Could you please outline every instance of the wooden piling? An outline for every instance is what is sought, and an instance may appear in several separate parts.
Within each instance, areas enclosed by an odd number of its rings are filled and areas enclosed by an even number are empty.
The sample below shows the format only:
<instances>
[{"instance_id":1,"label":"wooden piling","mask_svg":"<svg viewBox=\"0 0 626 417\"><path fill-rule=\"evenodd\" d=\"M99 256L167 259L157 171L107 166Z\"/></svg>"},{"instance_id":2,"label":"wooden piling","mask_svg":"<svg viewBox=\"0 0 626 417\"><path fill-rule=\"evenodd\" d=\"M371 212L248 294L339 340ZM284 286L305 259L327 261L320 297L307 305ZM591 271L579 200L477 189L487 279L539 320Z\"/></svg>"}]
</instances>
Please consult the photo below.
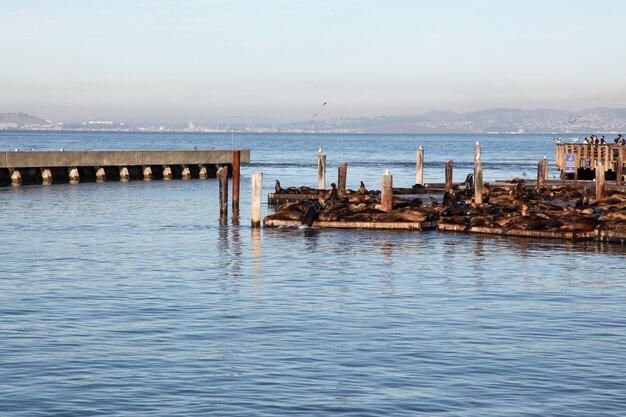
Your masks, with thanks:
<instances>
[{"instance_id":1,"label":"wooden piling","mask_svg":"<svg viewBox=\"0 0 626 417\"><path fill-rule=\"evenodd\" d=\"M318 189L322 190L326 189L325 185L326 177L325 179L326 173L326 155L321 152L321 147L318 153Z\"/></svg>"},{"instance_id":2,"label":"wooden piling","mask_svg":"<svg viewBox=\"0 0 626 417\"><path fill-rule=\"evenodd\" d=\"M261 223L261 209L262 187L263 173L259 172L253 172L252 177L252 227L256 228L260 227Z\"/></svg>"},{"instance_id":3,"label":"wooden piling","mask_svg":"<svg viewBox=\"0 0 626 417\"><path fill-rule=\"evenodd\" d=\"M417 149L416 158L416 183L422 185L424 184L423 175L424 153L424 148L421 144Z\"/></svg>"},{"instance_id":4,"label":"wooden piling","mask_svg":"<svg viewBox=\"0 0 626 417\"><path fill-rule=\"evenodd\" d=\"M240 160L241 150L233 150L233 156L232 191L232 205L234 209L239 207L240 193Z\"/></svg>"},{"instance_id":5,"label":"wooden piling","mask_svg":"<svg viewBox=\"0 0 626 417\"><path fill-rule=\"evenodd\" d=\"M600 200L604 197L605 181L605 167L602 162L598 161L595 167L596 185L596 200Z\"/></svg>"},{"instance_id":6,"label":"wooden piling","mask_svg":"<svg viewBox=\"0 0 626 417\"><path fill-rule=\"evenodd\" d=\"M479 159L475 159L474 166L474 200L476 204L483 204L483 162ZM477 156L480 157L480 152Z\"/></svg>"},{"instance_id":7,"label":"wooden piling","mask_svg":"<svg viewBox=\"0 0 626 417\"><path fill-rule=\"evenodd\" d=\"M624 161L623 157L624 151L623 153L624 148L620 147L617 152L617 157L615 162L616 166L615 170L616 174L616 185L618 186L622 186L623 180L623 161Z\"/></svg>"},{"instance_id":8,"label":"wooden piling","mask_svg":"<svg viewBox=\"0 0 626 417\"><path fill-rule=\"evenodd\" d=\"M228 166L222 166L217 171L217 176L219 180L219 190L220 212L220 216L225 216L228 212Z\"/></svg>"},{"instance_id":9,"label":"wooden piling","mask_svg":"<svg viewBox=\"0 0 626 417\"><path fill-rule=\"evenodd\" d=\"M338 192L341 196L345 195L346 191L347 168L348 167L347 163L343 163L339 165L338 170Z\"/></svg>"},{"instance_id":10,"label":"wooden piling","mask_svg":"<svg viewBox=\"0 0 626 417\"><path fill-rule=\"evenodd\" d=\"M478 141L475 143L474 150L474 159L476 162L477 158L479 161L481 158L481 154L480 145Z\"/></svg>"},{"instance_id":11,"label":"wooden piling","mask_svg":"<svg viewBox=\"0 0 626 417\"><path fill-rule=\"evenodd\" d=\"M445 169L445 187L446 191L448 191L452 190L453 186L453 160L449 160L446 162Z\"/></svg>"},{"instance_id":12,"label":"wooden piling","mask_svg":"<svg viewBox=\"0 0 626 417\"><path fill-rule=\"evenodd\" d=\"M387 170L382 177L381 186L381 210L387 212L392 211L393 207L393 176Z\"/></svg>"},{"instance_id":13,"label":"wooden piling","mask_svg":"<svg viewBox=\"0 0 626 417\"><path fill-rule=\"evenodd\" d=\"M538 189L544 186L547 179L548 166L547 159L544 157L543 159L539 161L537 171L537 189Z\"/></svg>"}]
</instances>

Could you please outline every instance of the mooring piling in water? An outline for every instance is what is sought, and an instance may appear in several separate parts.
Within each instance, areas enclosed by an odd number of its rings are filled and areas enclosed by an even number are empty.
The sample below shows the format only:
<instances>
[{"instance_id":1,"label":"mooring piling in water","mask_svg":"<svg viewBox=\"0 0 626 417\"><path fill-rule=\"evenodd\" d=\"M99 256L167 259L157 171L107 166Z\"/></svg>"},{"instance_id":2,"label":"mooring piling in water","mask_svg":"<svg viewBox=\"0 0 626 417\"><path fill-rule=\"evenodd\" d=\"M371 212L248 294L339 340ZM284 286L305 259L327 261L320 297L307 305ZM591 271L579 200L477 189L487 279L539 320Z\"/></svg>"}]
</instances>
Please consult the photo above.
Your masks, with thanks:
<instances>
[{"instance_id":1,"label":"mooring piling in water","mask_svg":"<svg viewBox=\"0 0 626 417\"><path fill-rule=\"evenodd\" d=\"M543 159L539 161L537 171L537 188L543 187L548 177L548 162L546 157L545 155Z\"/></svg>"},{"instance_id":2,"label":"mooring piling in water","mask_svg":"<svg viewBox=\"0 0 626 417\"><path fill-rule=\"evenodd\" d=\"M451 191L453 187L453 160L449 160L446 162L445 169L445 187L446 191Z\"/></svg>"},{"instance_id":3,"label":"mooring piling in water","mask_svg":"<svg viewBox=\"0 0 626 417\"><path fill-rule=\"evenodd\" d=\"M219 191L220 211L220 215L223 216L227 215L228 211L228 166L223 166L218 169L217 174L219 182Z\"/></svg>"},{"instance_id":4,"label":"mooring piling in water","mask_svg":"<svg viewBox=\"0 0 626 417\"><path fill-rule=\"evenodd\" d=\"M251 223L253 228L258 228L261 224L261 210L262 188L263 172L253 172L252 177L252 217Z\"/></svg>"},{"instance_id":5,"label":"mooring piling in water","mask_svg":"<svg viewBox=\"0 0 626 417\"><path fill-rule=\"evenodd\" d=\"M483 164L480 158L480 152L475 156L474 167L474 199L475 203L479 204L483 204Z\"/></svg>"},{"instance_id":6,"label":"mooring piling in water","mask_svg":"<svg viewBox=\"0 0 626 417\"><path fill-rule=\"evenodd\" d=\"M233 168L232 177L232 205L234 209L239 208L240 192L240 163L241 151L237 150L233 150L233 161L232 170Z\"/></svg>"},{"instance_id":7,"label":"mooring piling in water","mask_svg":"<svg viewBox=\"0 0 626 417\"><path fill-rule=\"evenodd\" d=\"M385 171L381 181L381 210L387 212L392 211L393 205L393 177L389 171Z\"/></svg>"},{"instance_id":8,"label":"mooring piling in water","mask_svg":"<svg viewBox=\"0 0 626 417\"><path fill-rule=\"evenodd\" d=\"M320 148L318 152L318 189L322 190L326 189L325 182L326 184L326 155L322 153L322 149Z\"/></svg>"},{"instance_id":9,"label":"mooring piling in water","mask_svg":"<svg viewBox=\"0 0 626 417\"><path fill-rule=\"evenodd\" d=\"M338 193L343 196L346 192L346 188L347 170L348 165L347 163L343 163L338 166Z\"/></svg>"},{"instance_id":10,"label":"mooring piling in water","mask_svg":"<svg viewBox=\"0 0 626 417\"><path fill-rule=\"evenodd\" d=\"M622 166L624 159L624 149L625 148L621 147L617 150L616 155L616 185L621 186L623 182L623 164Z\"/></svg>"},{"instance_id":11,"label":"mooring piling in water","mask_svg":"<svg viewBox=\"0 0 626 417\"><path fill-rule=\"evenodd\" d=\"M416 184L424 185L423 175L424 153L424 148L421 144L417 149L416 156Z\"/></svg>"}]
</instances>

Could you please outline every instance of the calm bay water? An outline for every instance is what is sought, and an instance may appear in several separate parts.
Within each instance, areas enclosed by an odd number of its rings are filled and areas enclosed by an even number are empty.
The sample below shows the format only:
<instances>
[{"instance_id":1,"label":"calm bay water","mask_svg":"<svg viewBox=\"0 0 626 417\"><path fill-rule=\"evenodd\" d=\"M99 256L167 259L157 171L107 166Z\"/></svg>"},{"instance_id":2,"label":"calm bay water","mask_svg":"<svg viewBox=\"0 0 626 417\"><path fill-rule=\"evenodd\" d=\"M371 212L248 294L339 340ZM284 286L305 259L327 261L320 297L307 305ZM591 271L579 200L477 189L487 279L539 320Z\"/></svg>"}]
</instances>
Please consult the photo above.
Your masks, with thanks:
<instances>
[{"instance_id":1,"label":"calm bay water","mask_svg":"<svg viewBox=\"0 0 626 417\"><path fill-rule=\"evenodd\" d=\"M236 147L251 149L252 165L243 167L241 211L220 224L215 180L92 183L0 188L0 416L278 416L379 416L383 415L468 416L622 416L626 407L626 250L623 246L440 233L279 229L250 229L250 179L252 171L263 171L265 192L270 192L277 177L283 185L316 185L316 152L321 145L327 155L328 179L335 179L337 164L348 161L348 187L356 188L362 179L369 188L378 188L385 168L393 173L395 186L413 185L416 146L426 147L426 182L443 181L443 162L453 158L457 182L470 172L474 141L481 141L486 180L535 175L537 161L545 155L554 160L554 146L550 136L364 135L235 135ZM136 134L128 133L0 132L0 149L154 149L231 148L230 134Z\"/></svg>"}]
</instances>

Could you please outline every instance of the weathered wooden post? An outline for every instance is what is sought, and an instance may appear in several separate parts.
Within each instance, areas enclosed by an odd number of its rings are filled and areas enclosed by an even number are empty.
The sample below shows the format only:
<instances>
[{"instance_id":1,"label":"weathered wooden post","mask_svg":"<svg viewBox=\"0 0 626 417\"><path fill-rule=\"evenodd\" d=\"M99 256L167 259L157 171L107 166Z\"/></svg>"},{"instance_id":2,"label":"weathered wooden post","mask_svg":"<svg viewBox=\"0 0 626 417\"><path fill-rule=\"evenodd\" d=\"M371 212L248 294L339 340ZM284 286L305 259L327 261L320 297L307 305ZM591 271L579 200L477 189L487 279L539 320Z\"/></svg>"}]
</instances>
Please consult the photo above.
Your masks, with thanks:
<instances>
[{"instance_id":1,"label":"weathered wooden post","mask_svg":"<svg viewBox=\"0 0 626 417\"><path fill-rule=\"evenodd\" d=\"M547 179L548 166L547 161L547 159L544 155L544 158L538 163L537 176L537 183L536 188L538 189L544 186Z\"/></svg>"},{"instance_id":2,"label":"weathered wooden post","mask_svg":"<svg viewBox=\"0 0 626 417\"><path fill-rule=\"evenodd\" d=\"M601 161L597 161L595 168L596 190L596 200L600 200L604 197L605 179L605 167Z\"/></svg>"},{"instance_id":3,"label":"weathered wooden post","mask_svg":"<svg viewBox=\"0 0 626 417\"><path fill-rule=\"evenodd\" d=\"M43 185L48 185L52 184L53 180L53 177L50 169L46 168L45 168L41 170L42 184Z\"/></svg>"},{"instance_id":4,"label":"weathered wooden post","mask_svg":"<svg viewBox=\"0 0 626 417\"><path fill-rule=\"evenodd\" d=\"M95 173L97 182L105 182L106 180L106 173L104 168L102 167L97 167Z\"/></svg>"},{"instance_id":5,"label":"weathered wooden post","mask_svg":"<svg viewBox=\"0 0 626 417\"><path fill-rule=\"evenodd\" d=\"M387 212L392 211L393 205L393 189L392 191L393 183L393 177L387 169L382 177L381 186L381 210Z\"/></svg>"},{"instance_id":6,"label":"weathered wooden post","mask_svg":"<svg viewBox=\"0 0 626 417\"><path fill-rule=\"evenodd\" d=\"M416 158L416 183L422 185L424 184L423 175L424 153L424 148L421 144L417 149Z\"/></svg>"},{"instance_id":7,"label":"weathered wooden post","mask_svg":"<svg viewBox=\"0 0 626 417\"><path fill-rule=\"evenodd\" d=\"M474 160L480 160L481 158L481 152L480 145L478 141L476 141L474 148Z\"/></svg>"},{"instance_id":8,"label":"weathered wooden post","mask_svg":"<svg viewBox=\"0 0 626 417\"><path fill-rule=\"evenodd\" d=\"M10 169L11 175L11 184L14 186L18 186L22 184L22 177L20 171L17 169L12 169L11 171Z\"/></svg>"},{"instance_id":9,"label":"weathered wooden post","mask_svg":"<svg viewBox=\"0 0 626 417\"><path fill-rule=\"evenodd\" d=\"M616 169L615 168L616 174L616 184L617 186L621 186L623 182L623 148L618 146L618 150L616 159L615 163Z\"/></svg>"},{"instance_id":10,"label":"weathered wooden post","mask_svg":"<svg viewBox=\"0 0 626 417\"><path fill-rule=\"evenodd\" d=\"M446 191L448 191L452 190L453 186L453 160L449 160L446 162L445 169L445 187Z\"/></svg>"},{"instance_id":11,"label":"weathered wooden post","mask_svg":"<svg viewBox=\"0 0 626 417\"><path fill-rule=\"evenodd\" d=\"M476 204L483 204L483 164L480 158L480 152L475 159L474 164L474 200Z\"/></svg>"},{"instance_id":12,"label":"weathered wooden post","mask_svg":"<svg viewBox=\"0 0 626 417\"><path fill-rule=\"evenodd\" d=\"M318 189L323 190L325 189L326 163L326 155L322 153L322 149L320 148L319 147L318 156Z\"/></svg>"},{"instance_id":13,"label":"weathered wooden post","mask_svg":"<svg viewBox=\"0 0 626 417\"><path fill-rule=\"evenodd\" d=\"M220 216L225 216L228 212L228 166L222 166L217 171L217 176L219 180L219 190L220 212Z\"/></svg>"},{"instance_id":14,"label":"weathered wooden post","mask_svg":"<svg viewBox=\"0 0 626 417\"><path fill-rule=\"evenodd\" d=\"M241 151L236 149L233 153L233 165L232 182L233 180L232 187L232 205L234 209L239 207L240 193L240 159Z\"/></svg>"},{"instance_id":15,"label":"weathered wooden post","mask_svg":"<svg viewBox=\"0 0 626 417\"><path fill-rule=\"evenodd\" d=\"M252 227L256 228L260 227L261 223L261 209L262 187L263 173L259 172L253 172L252 177Z\"/></svg>"},{"instance_id":16,"label":"weathered wooden post","mask_svg":"<svg viewBox=\"0 0 626 417\"><path fill-rule=\"evenodd\" d=\"M130 177L129 171L127 167L124 166L119 168L119 173L120 181L125 182L129 181Z\"/></svg>"},{"instance_id":17,"label":"weathered wooden post","mask_svg":"<svg viewBox=\"0 0 626 417\"><path fill-rule=\"evenodd\" d=\"M72 184L74 184L79 183L80 179L79 172L77 168L73 167L68 169L69 178L69 182Z\"/></svg>"},{"instance_id":18,"label":"weathered wooden post","mask_svg":"<svg viewBox=\"0 0 626 417\"><path fill-rule=\"evenodd\" d=\"M338 192L341 196L345 195L346 191L347 168L348 167L347 163L343 163L339 165L338 170Z\"/></svg>"},{"instance_id":19,"label":"weathered wooden post","mask_svg":"<svg viewBox=\"0 0 626 417\"><path fill-rule=\"evenodd\" d=\"M143 180L145 181L149 181L153 179L153 175L152 170L150 166L143 166L142 170L143 176Z\"/></svg>"}]
</instances>

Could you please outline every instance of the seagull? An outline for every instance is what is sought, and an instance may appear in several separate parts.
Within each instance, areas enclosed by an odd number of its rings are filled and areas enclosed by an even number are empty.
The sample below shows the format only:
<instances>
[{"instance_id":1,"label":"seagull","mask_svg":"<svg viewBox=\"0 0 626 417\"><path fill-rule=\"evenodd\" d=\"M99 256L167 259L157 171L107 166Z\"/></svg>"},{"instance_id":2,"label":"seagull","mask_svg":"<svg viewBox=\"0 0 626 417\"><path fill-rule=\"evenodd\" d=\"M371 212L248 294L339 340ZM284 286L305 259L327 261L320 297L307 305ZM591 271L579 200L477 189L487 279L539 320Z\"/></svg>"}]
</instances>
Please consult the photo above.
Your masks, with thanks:
<instances>
[{"instance_id":1,"label":"seagull","mask_svg":"<svg viewBox=\"0 0 626 417\"><path fill-rule=\"evenodd\" d=\"M572 124L576 122L578 120L576 119L575 119L571 121L569 120L568 119L568 123Z\"/></svg>"},{"instance_id":2,"label":"seagull","mask_svg":"<svg viewBox=\"0 0 626 417\"><path fill-rule=\"evenodd\" d=\"M386 170L384 174L385 175L390 175L390 174L389 170Z\"/></svg>"},{"instance_id":3,"label":"seagull","mask_svg":"<svg viewBox=\"0 0 626 417\"><path fill-rule=\"evenodd\" d=\"M215 144L213 144L211 148L212 150L215 149L216 149L217 145Z\"/></svg>"},{"instance_id":4,"label":"seagull","mask_svg":"<svg viewBox=\"0 0 626 417\"><path fill-rule=\"evenodd\" d=\"M322 148L320 147L318 151L318 153L322 153Z\"/></svg>"},{"instance_id":5,"label":"seagull","mask_svg":"<svg viewBox=\"0 0 626 417\"><path fill-rule=\"evenodd\" d=\"M199 148L198 144L197 146L196 144L194 147L194 150L198 150Z\"/></svg>"},{"instance_id":6,"label":"seagull","mask_svg":"<svg viewBox=\"0 0 626 417\"><path fill-rule=\"evenodd\" d=\"M327 102L323 102L325 103L322 103L322 107L323 106L327 105Z\"/></svg>"},{"instance_id":7,"label":"seagull","mask_svg":"<svg viewBox=\"0 0 626 417\"><path fill-rule=\"evenodd\" d=\"M313 117L314 119L317 115L317 114L318 113L313 114L312 118Z\"/></svg>"}]
</instances>

